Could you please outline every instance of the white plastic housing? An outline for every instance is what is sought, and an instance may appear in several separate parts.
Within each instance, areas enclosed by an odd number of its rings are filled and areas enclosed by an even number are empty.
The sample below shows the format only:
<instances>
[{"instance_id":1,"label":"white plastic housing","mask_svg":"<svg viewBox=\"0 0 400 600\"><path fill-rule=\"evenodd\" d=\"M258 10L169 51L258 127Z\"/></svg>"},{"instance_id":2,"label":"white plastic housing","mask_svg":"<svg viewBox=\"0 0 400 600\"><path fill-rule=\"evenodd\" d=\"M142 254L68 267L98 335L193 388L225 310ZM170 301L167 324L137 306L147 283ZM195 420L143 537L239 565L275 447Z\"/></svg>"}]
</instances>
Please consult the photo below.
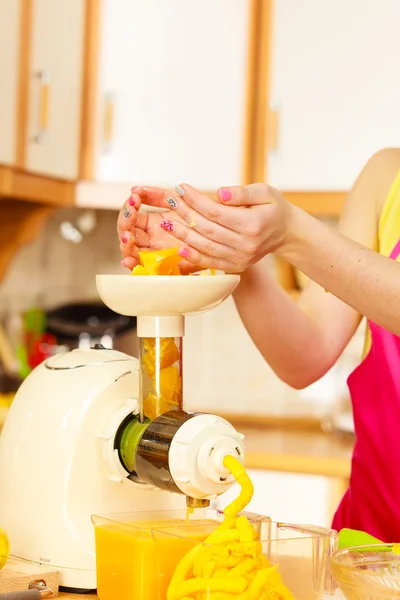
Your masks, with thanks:
<instances>
[{"instance_id":1,"label":"white plastic housing","mask_svg":"<svg viewBox=\"0 0 400 600\"><path fill-rule=\"evenodd\" d=\"M48 366L42 364L24 381L15 398L0 437L0 524L9 533L12 555L35 563L58 567L61 571L61 586L88 589L96 589L94 530L90 515L150 510L168 510L185 508L185 497L136 485L118 475L112 465L103 458L113 415L119 411L125 414L134 409L139 390L139 366L137 360L119 352L108 350L75 350L67 354L55 356Z\"/></svg>"},{"instance_id":2,"label":"white plastic housing","mask_svg":"<svg viewBox=\"0 0 400 600\"><path fill-rule=\"evenodd\" d=\"M187 421L179 428L172 441L169 452L169 466L172 477L183 494L195 498L211 499L223 493L233 485L235 481L223 464L224 457L228 455L235 456L243 465L244 457L243 435L237 432L229 422L218 416L207 414L201 414L195 416Z\"/></svg>"}]
</instances>

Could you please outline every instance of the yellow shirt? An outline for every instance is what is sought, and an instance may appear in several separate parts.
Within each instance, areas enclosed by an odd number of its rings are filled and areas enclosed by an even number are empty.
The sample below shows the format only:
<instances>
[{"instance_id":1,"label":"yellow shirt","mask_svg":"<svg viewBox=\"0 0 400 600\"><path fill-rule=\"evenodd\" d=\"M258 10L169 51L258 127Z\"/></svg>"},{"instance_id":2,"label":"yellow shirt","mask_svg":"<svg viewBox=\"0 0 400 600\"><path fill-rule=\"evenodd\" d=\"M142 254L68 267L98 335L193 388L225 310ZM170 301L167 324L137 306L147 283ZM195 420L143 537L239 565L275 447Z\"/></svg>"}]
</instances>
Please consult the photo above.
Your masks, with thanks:
<instances>
[{"instance_id":1,"label":"yellow shirt","mask_svg":"<svg viewBox=\"0 0 400 600\"><path fill-rule=\"evenodd\" d=\"M400 238L400 170L390 189L387 197L385 201L379 221L378 236L378 250L380 254L389 257L398 242ZM367 328L364 355L365 356L369 350L371 343L369 326ZM400 257L396 258L399 262Z\"/></svg>"}]
</instances>

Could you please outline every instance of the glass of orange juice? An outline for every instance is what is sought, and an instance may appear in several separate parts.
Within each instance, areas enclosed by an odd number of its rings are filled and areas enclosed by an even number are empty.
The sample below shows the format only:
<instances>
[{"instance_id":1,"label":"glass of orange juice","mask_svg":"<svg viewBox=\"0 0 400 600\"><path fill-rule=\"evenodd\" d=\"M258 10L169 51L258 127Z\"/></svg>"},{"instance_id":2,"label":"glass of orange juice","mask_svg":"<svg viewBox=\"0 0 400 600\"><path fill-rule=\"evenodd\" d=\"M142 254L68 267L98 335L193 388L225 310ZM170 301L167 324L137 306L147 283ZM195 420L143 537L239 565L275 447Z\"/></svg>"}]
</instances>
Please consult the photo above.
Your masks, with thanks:
<instances>
[{"instance_id":1,"label":"glass of orange juice","mask_svg":"<svg viewBox=\"0 0 400 600\"><path fill-rule=\"evenodd\" d=\"M159 595L158 579L168 583L172 574L180 560L194 544L204 540L222 520L218 512L211 509L197 509L189 518L185 510L143 512L92 516L95 532L97 583L97 592L100 600L156 600L166 597ZM157 554L166 569L164 573L158 573L156 566ZM155 536L154 531L165 528L166 534L162 536Z\"/></svg>"}]
</instances>

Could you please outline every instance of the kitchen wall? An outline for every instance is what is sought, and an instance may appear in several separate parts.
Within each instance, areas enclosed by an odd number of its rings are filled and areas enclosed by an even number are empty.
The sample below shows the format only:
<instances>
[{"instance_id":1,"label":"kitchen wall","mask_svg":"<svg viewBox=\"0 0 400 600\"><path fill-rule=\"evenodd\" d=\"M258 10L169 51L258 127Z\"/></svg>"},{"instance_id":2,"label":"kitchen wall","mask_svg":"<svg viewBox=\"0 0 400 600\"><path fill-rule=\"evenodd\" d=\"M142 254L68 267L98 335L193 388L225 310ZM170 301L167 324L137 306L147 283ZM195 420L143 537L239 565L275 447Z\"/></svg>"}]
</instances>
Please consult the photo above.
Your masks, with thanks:
<instances>
[{"instance_id":1,"label":"kitchen wall","mask_svg":"<svg viewBox=\"0 0 400 600\"><path fill-rule=\"evenodd\" d=\"M63 303L76 300L91 300L98 297L95 286L95 276L97 272L121 273L125 271L120 265L120 256L116 231L116 211L96 211L97 225L91 233L84 237L81 243L77 244L64 240L60 234L60 225L66 221L75 222L77 217L84 213L79 209L56 211L45 227L40 236L32 243L23 247L13 261L7 275L0 285L0 316L14 310L20 311L36 305L47 308Z\"/></svg>"}]
</instances>

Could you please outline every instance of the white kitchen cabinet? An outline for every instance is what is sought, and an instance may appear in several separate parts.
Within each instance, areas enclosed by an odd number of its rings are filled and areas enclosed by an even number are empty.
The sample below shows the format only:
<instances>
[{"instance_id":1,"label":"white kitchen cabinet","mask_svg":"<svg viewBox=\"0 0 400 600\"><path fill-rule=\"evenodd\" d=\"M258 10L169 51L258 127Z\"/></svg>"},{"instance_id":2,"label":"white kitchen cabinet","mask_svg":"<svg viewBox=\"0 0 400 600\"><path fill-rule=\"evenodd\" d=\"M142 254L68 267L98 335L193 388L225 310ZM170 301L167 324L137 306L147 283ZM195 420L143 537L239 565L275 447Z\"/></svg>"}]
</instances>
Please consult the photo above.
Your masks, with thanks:
<instances>
[{"instance_id":1,"label":"white kitchen cabinet","mask_svg":"<svg viewBox=\"0 0 400 600\"><path fill-rule=\"evenodd\" d=\"M0 164L12 165L15 161L16 157L17 118L18 96L19 70L21 0L0 0L0 78L1 82L0 107Z\"/></svg>"},{"instance_id":2,"label":"white kitchen cabinet","mask_svg":"<svg viewBox=\"0 0 400 600\"><path fill-rule=\"evenodd\" d=\"M33 172L66 179L75 179L78 175L80 150L82 85L85 13L85 2L81 0L32 0L32 22L30 56L30 72L28 123L26 145L26 169Z\"/></svg>"},{"instance_id":3,"label":"white kitchen cabinet","mask_svg":"<svg viewBox=\"0 0 400 600\"><path fill-rule=\"evenodd\" d=\"M248 36L248 0L144 0L103 0L101 10L98 91L93 179L102 182L123 182L173 186L181 182L188 182L204 190L211 190L221 185L241 183L243 170ZM126 198L114 198L119 207Z\"/></svg>"},{"instance_id":4,"label":"white kitchen cabinet","mask_svg":"<svg viewBox=\"0 0 400 600\"><path fill-rule=\"evenodd\" d=\"M248 472L254 484L254 496L246 510L271 517L275 521L286 522L294 524L310 524L325 527L331 527L331 521L329 496L330 492L329 479L321 476L277 472L249 469ZM219 509L223 508L239 494L239 487L235 485L217 500L216 504Z\"/></svg>"},{"instance_id":5,"label":"white kitchen cabinet","mask_svg":"<svg viewBox=\"0 0 400 600\"><path fill-rule=\"evenodd\" d=\"M349 188L369 156L381 148L400 145L400 81L398 77L398 24L400 20L400 1L394 0L274 0L270 105L277 118L272 120L277 126L275 147L268 151L267 175L270 183L286 190L345 190Z\"/></svg>"}]
</instances>

